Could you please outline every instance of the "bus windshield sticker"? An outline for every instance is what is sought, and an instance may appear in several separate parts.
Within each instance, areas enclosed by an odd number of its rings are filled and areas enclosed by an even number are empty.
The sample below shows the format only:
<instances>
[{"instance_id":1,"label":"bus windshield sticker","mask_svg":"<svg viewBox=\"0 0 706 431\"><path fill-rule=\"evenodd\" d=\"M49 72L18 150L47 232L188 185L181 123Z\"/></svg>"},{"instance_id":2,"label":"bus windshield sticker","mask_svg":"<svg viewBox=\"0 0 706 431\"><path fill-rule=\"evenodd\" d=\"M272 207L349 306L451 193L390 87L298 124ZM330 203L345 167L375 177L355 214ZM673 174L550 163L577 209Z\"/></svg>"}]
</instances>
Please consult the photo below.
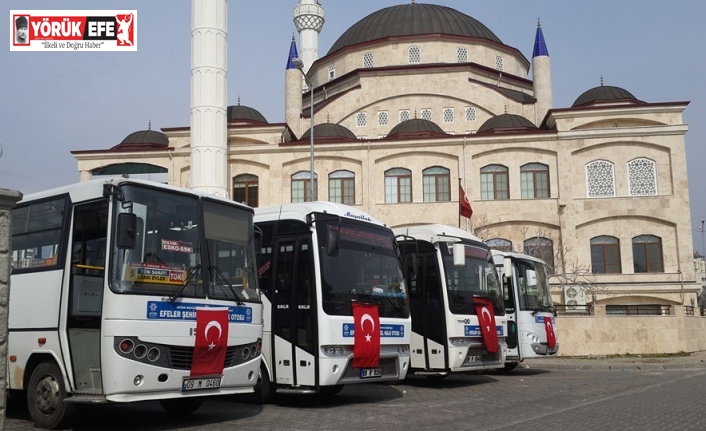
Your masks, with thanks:
<instances>
[{"instance_id":1,"label":"bus windshield sticker","mask_svg":"<svg viewBox=\"0 0 706 431\"><path fill-rule=\"evenodd\" d=\"M164 265L144 263L131 263L128 267L126 278L127 281L149 283L172 284L178 285L184 283L186 272L183 267L164 266Z\"/></svg>"},{"instance_id":2,"label":"bus windshield sticker","mask_svg":"<svg viewBox=\"0 0 706 431\"><path fill-rule=\"evenodd\" d=\"M161 242L162 246L162 250L166 251L170 251L184 253L193 254L194 252L193 244L189 242L162 239Z\"/></svg>"}]
</instances>

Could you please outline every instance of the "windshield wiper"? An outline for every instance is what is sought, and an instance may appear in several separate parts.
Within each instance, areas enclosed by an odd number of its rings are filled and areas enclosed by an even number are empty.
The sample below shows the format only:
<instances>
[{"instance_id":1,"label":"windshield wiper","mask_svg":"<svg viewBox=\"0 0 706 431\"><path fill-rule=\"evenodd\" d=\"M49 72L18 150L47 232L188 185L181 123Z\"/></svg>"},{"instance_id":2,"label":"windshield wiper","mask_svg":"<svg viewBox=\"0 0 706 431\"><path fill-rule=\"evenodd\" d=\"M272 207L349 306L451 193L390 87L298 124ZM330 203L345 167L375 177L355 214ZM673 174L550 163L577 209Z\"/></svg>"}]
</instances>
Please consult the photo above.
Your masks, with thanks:
<instances>
[{"instance_id":1,"label":"windshield wiper","mask_svg":"<svg viewBox=\"0 0 706 431\"><path fill-rule=\"evenodd\" d=\"M179 287L175 293L167 299L169 302L173 302L180 297L183 292L188 284L201 270L201 264L191 266L187 272L187 275L183 283Z\"/></svg>"},{"instance_id":2,"label":"windshield wiper","mask_svg":"<svg viewBox=\"0 0 706 431\"><path fill-rule=\"evenodd\" d=\"M243 301L240 299L231 283L229 282L227 278L222 272L218 266L210 266L209 269L210 273L215 274L216 281L217 281L227 286L233 295L236 304L240 306L245 305Z\"/></svg>"}]
</instances>

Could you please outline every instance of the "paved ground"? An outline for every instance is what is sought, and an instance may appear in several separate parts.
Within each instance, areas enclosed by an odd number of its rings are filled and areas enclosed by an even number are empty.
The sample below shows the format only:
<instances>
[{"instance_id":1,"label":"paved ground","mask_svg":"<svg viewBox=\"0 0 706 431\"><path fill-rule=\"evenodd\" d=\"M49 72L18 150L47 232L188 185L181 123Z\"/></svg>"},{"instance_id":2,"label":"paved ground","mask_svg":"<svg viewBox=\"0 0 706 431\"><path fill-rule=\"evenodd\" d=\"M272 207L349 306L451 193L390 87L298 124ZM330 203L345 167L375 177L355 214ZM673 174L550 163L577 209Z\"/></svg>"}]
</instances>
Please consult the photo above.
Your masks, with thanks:
<instances>
[{"instance_id":1,"label":"paved ground","mask_svg":"<svg viewBox=\"0 0 706 431\"><path fill-rule=\"evenodd\" d=\"M706 417L700 407L706 399L706 352L686 356L611 358L556 358L549 360L528 360L511 373L456 374L441 380L415 376L396 384L350 385L334 397L281 395L275 403L262 406L243 403L236 397L210 397L195 414L183 417L166 414L155 401L126 405L113 404L83 409L74 431L133 431L216 431L237 429L260 430L363 430L404 431L433 430L514 431L561 431L628 430L651 431L674 430L706 430ZM5 424L8 431L35 430L24 408L9 409Z\"/></svg>"}]
</instances>

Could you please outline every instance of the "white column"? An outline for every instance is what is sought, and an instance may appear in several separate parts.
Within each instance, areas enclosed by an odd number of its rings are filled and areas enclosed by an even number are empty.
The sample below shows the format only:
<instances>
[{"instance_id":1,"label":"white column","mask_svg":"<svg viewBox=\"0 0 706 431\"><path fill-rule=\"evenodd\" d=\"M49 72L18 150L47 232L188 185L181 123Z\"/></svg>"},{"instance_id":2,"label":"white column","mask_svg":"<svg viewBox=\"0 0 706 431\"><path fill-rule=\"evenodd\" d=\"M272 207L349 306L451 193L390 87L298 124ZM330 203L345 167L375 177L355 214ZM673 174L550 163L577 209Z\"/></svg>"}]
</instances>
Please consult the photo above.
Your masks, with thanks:
<instances>
[{"instance_id":1,"label":"white column","mask_svg":"<svg viewBox=\"0 0 706 431\"><path fill-rule=\"evenodd\" d=\"M191 169L191 188L204 192L225 197L229 196L227 122L227 0L192 0L191 107L190 129Z\"/></svg>"}]
</instances>

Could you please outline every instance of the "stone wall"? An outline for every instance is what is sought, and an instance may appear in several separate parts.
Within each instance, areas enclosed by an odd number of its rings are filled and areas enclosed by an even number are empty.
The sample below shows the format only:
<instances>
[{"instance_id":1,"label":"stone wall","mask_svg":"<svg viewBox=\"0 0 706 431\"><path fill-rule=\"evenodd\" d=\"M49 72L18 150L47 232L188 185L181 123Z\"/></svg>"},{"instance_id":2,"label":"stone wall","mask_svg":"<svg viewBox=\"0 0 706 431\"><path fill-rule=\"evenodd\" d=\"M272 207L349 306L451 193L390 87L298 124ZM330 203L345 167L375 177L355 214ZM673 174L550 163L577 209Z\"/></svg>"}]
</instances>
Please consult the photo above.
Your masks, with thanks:
<instances>
[{"instance_id":1,"label":"stone wall","mask_svg":"<svg viewBox=\"0 0 706 431\"><path fill-rule=\"evenodd\" d=\"M5 430L5 417L7 401L6 396L6 382L5 378L7 371L7 344L8 334L7 330L8 318L8 303L10 283L10 261L11 239L10 231L11 227L11 210L14 206L16 202L22 198L22 194L18 192L5 189L0 189L0 429Z\"/></svg>"},{"instance_id":2,"label":"stone wall","mask_svg":"<svg viewBox=\"0 0 706 431\"><path fill-rule=\"evenodd\" d=\"M697 309L694 316L685 315L685 307L677 305L670 308L670 315L660 316L606 316L605 305L596 305L594 316L567 316L561 315L557 317L557 325L560 348L559 355L567 357L580 356L596 356L649 354L667 354L687 352L706 351L706 317L700 316Z\"/></svg>"}]
</instances>

